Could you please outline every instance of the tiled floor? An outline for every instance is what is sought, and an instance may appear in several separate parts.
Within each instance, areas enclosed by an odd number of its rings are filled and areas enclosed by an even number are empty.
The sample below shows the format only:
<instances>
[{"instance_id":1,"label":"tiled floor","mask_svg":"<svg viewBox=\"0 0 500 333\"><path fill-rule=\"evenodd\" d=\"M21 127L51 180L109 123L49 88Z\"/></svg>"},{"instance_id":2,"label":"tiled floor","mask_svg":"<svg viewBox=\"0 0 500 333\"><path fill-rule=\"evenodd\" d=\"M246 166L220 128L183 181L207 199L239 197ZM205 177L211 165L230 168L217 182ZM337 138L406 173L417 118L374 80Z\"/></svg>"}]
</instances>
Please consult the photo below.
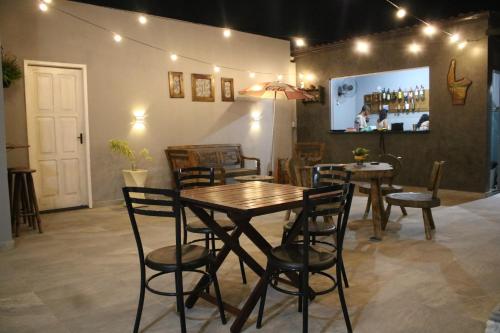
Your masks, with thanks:
<instances>
[{"instance_id":1,"label":"tiled floor","mask_svg":"<svg viewBox=\"0 0 500 333\"><path fill-rule=\"evenodd\" d=\"M346 290L346 296L355 332L482 332L492 309L500 302L500 195L489 198L434 210L437 231L432 242L425 239L420 211L409 209L409 217L401 218L399 210L395 208L383 242L374 243L368 240L372 230L370 222L361 220L366 198L356 197L347 236L345 260L351 288ZM122 206L109 207L44 215L45 233L40 235L24 229L13 250L0 252L0 332L130 332L135 314L139 275L136 250L127 216ZM301 315L297 313L295 299L270 289L262 332L291 332L301 328ZM179 332L179 326L173 299L148 293L141 326L144 332ZM346 332L336 292L317 298L310 306L310 332ZM236 258L231 254L219 273L219 277L224 300L235 305L244 300L258 277L248 272L249 285L242 285ZM221 326L215 307L201 300L194 309L188 310L188 332L229 332L229 325ZM172 223L143 219L140 223L148 250L172 242ZM274 245L280 242L283 213L254 219L254 224ZM243 238L242 243L263 264L265 259ZM255 332L255 311L244 331ZM191 286L196 276L189 274L185 276L185 286ZM167 278L163 286L173 286L171 278ZM323 283L313 276L315 285Z\"/></svg>"}]
</instances>

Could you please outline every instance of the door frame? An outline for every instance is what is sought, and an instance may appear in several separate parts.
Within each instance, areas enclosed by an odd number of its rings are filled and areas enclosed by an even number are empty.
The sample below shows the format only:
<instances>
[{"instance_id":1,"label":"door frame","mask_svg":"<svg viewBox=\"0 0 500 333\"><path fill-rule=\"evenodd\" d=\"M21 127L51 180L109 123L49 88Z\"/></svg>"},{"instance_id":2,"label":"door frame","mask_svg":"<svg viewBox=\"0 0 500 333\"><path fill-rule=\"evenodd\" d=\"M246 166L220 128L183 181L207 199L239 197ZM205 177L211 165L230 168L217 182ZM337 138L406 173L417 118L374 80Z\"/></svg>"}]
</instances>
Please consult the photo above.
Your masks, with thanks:
<instances>
[{"instance_id":1,"label":"door frame","mask_svg":"<svg viewBox=\"0 0 500 333\"><path fill-rule=\"evenodd\" d=\"M90 159L90 134L89 127L88 104L87 77L87 64L79 64L55 62L40 61L34 60L24 60L24 69L25 97L27 134L28 136L28 95L26 81L26 75L30 66L37 66L61 68L82 70L82 76L83 80L82 84L83 88L83 121L86 134L85 139L87 144L85 148L86 168L86 176L88 203L89 208L93 207L92 189ZM28 148L30 166L34 157Z\"/></svg>"}]
</instances>

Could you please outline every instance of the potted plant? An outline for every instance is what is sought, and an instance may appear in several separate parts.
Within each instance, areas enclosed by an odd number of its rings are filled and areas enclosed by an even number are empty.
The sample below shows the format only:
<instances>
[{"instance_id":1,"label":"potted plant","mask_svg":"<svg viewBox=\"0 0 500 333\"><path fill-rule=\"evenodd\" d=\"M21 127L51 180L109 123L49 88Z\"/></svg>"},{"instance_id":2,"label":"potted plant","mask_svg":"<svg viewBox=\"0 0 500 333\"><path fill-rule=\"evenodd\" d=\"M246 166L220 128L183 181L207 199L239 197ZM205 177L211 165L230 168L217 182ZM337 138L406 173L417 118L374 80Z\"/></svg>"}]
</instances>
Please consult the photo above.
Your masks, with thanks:
<instances>
[{"instance_id":1,"label":"potted plant","mask_svg":"<svg viewBox=\"0 0 500 333\"><path fill-rule=\"evenodd\" d=\"M17 57L5 55L2 51L2 57L1 55L2 60L3 84L3 88L7 88L11 86L12 83L22 77L22 72L20 67L17 63Z\"/></svg>"},{"instance_id":2,"label":"potted plant","mask_svg":"<svg viewBox=\"0 0 500 333\"><path fill-rule=\"evenodd\" d=\"M111 151L127 158L131 165L131 168L129 169L122 170L126 187L127 186L136 187L144 187L147 179L148 174L148 170L144 169L138 169L137 164L142 160L150 161L153 160L147 148L143 148L138 154L130 148L129 143L123 140L113 139L109 141L109 146Z\"/></svg>"},{"instance_id":3,"label":"potted plant","mask_svg":"<svg viewBox=\"0 0 500 333\"><path fill-rule=\"evenodd\" d=\"M362 165L368 156L369 150L365 148L360 147L356 147L352 152L355 160L358 165Z\"/></svg>"}]
</instances>

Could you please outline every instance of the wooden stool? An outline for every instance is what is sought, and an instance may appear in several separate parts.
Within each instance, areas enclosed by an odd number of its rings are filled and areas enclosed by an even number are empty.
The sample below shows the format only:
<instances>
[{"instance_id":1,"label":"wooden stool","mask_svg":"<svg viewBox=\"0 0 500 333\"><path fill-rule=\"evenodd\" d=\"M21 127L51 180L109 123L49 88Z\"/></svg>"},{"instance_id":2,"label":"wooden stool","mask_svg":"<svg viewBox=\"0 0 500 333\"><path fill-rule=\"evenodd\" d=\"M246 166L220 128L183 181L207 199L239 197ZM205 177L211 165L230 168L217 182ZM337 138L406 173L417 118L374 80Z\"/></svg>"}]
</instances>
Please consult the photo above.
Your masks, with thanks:
<instances>
[{"instance_id":1,"label":"wooden stool","mask_svg":"<svg viewBox=\"0 0 500 333\"><path fill-rule=\"evenodd\" d=\"M21 168L14 168L9 170L9 182L11 182L12 192L11 210L12 218L12 227L15 232L15 236L19 237L19 228L21 217L25 223L27 222L34 229L38 228L38 232L42 233L41 220L33 180L32 173L37 171L33 169Z\"/></svg>"}]
</instances>

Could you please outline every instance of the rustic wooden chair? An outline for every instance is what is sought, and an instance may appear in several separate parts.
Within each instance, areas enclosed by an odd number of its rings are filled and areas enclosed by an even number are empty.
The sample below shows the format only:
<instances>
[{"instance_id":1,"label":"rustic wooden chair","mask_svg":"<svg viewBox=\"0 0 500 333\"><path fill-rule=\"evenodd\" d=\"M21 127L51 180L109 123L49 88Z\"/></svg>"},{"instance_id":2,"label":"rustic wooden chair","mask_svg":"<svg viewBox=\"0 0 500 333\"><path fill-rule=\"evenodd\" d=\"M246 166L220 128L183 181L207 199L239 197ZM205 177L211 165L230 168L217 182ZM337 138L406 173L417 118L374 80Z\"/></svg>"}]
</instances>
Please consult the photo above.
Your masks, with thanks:
<instances>
[{"instance_id":1,"label":"rustic wooden chair","mask_svg":"<svg viewBox=\"0 0 500 333\"><path fill-rule=\"evenodd\" d=\"M215 168L198 166L194 167L182 168L175 171L174 176L177 189L180 190L191 188L213 186L215 185ZM190 244L200 242L205 242L205 247L211 251L214 255L219 250L216 246L215 241L218 240L212 230L200 220L188 223L186 215L185 207L181 206L182 221L183 229L183 244ZM236 227L233 222L228 219L218 219L217 222L225 231L233 231ZM245 285L247 283L245 270L243 262L240 257L239 261L242 280ZM204 237L192 240L187 242L188 232L195 234L204 235ZM211 217L214 218L214 212L210 211Z\"/></svg>"},{"instance_id":2,"label":"rustic wooden chair","mask_svg":"<svg viewBox=\"0 0 500 333\"><path fill-rule=\"evenodd\" d=\"M333 291L337 289L348 332L352 332L348 311L343 292L341 269L343 261L342 252L343 244L352 198L354 187L353 183L345 183L304 190L302 211L296 223L299 223L304 237L302 242L293 242L289 244L283 244L270 250L267 255L268 259L266 270L262 278L265 284L260 303L256 327L261 328L268 285L281 292L299 297L298 308L303 314L303 332L308 332L308 305L310 297L310 291L309 280L310 274L316 274L327 278L332 282L331 286L327 286L321 291L316 290L314 295L322 295ZM309 221L317 217L337 215L336 227L338 231L335 235L337 245L335 249L310 246ZM285 272L297 272L299 276L299 286L298 290L283 289L277 282L280 274ZM336 266L336 277L330 275L327 271Z\"/></svg>"},{"instance_id":3,"label":"rustic wooden chair","mask_svg":"<svg viewBox=\"0 0 500 333\"><path fill-rule=\"evenodd\" d=\"M312 166L321 163L324 155L325 144L321 142L302 142L300 143L296 143L294 147L294 156L304 161L305 165Z\"/></svg>"},{"instance_id":4,"label":"rustic wooden chair","mask_svg":"<svg viewBox=\"0 0 500 333\"><path fill-rule=\"evenodd\" d=\"M435 224L432 215L431 208L440 206L440 200L438 196L438 191L443 171L444 161L435 161L431 172L430 181L427 188L429 192L410 192L394 193L386 195L386 200L388 204L393 205L416 208L421 208L423 213L423 217L426 237L428 240L432 239L431 231L435 229ZM385 229L387 223L390 215L387 213L382 227Z\"/></svg>"},{"instance_id":5,"label":"rustic wooden chair","mask_svg":"<svg viewBox=\"0 0 500 333\"><path fill-rule=\"evenodd\" d=\"M290 185L297 186L303 186L301 171L304 166L304 161L297 157L292 157L286 161L285 166L286 177L288 180ZM285 215L285 221L289 221L291 214L292 210L288 210ZM293 212L297 212L301 209L297 209Z\"/></svg>"},{"instance_id":6,"label":"rustic wooden chair","mask_svg":"<svg viewBox=\"0 0 500 333\"><path fill-rule=\"evenodd\" d=\"M379 162L389 163L393 168L393 174L391 178L382 179L381 192L383 196L386 196L387 194L403 192L403 187L393 183L395 178L397 177L401 170L402 166L401 157L397 157L391 154L384 154L379 156ZM358 189L360 193L367 194L368 198L363 218L366 219L370 211L372 198L371 197L371 184L363 182L364 183L358 183ZM407 215L407 212L404 206L400 206L403 215ZM387 212L390 213L391 205L389 204L387 208Z\"/></svg>"},{"instance_id":7,"label":"rustic wooden chair","mask_svg":"<svg viewBox=\"0 0 500 333\"><path fill-rule=\"evenodd\" d=\"M181 226L179 193L174 190L131 187L124 187L123 192L130 220L138 251L141 277L139 301L133 332L138 333L143 308L146 289L155 294L165 296L176 296L177 310L179 314L182 333L186 332L184 296L194 293L200 293L204 288L213 283L222 323L226 323L223 304L215 271L212 267L216 259L206 248L191 244L182 244L181 237ZM175 245L166 246L153 250L145 255L139 226L136 220L136 215L142 215L159 218L168 223L173 221L175 225ZM208 276L208 282L206 286L190 291L184 291L182 273L189 271ZM175 292L162 291L150 286L150 282L155 278L173 273L175 277ZM146 267L156 272L146 279ZM136 198L133 194L149 195L149 198ZM206 265L209 268L206 272L198 269Z\"/></svg>"}]
</instances>

